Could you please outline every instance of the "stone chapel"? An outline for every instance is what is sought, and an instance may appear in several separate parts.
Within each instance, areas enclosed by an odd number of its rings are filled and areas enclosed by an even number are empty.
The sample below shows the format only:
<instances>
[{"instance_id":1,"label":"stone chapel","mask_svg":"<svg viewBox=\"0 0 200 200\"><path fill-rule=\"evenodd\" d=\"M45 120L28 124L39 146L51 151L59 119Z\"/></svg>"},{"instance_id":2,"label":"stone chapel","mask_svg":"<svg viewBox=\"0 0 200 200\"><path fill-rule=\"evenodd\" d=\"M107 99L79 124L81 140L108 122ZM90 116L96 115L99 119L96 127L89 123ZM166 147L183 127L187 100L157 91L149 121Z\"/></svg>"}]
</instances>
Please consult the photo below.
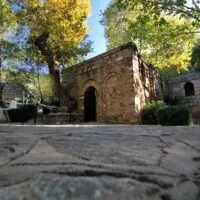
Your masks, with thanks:
<instances>
[{"instance_id":1,"label":"stone chapel","mask_svg":"<svg viewBox=\"0 0 200 200\"><path fill-rule=\"evenodd\" d=\"M76 108L82 115L83 121L88 122L96 121L97 122L122 123L135 123L139 122L141 109L150 100L162 98L162 87L161 80L157 71L152 65L147 64L139 54L136 45L129 43L97 56L74 66L66 70L63 74L63 84L71 99L76 102Z\"/></svg>"}]
</instances>

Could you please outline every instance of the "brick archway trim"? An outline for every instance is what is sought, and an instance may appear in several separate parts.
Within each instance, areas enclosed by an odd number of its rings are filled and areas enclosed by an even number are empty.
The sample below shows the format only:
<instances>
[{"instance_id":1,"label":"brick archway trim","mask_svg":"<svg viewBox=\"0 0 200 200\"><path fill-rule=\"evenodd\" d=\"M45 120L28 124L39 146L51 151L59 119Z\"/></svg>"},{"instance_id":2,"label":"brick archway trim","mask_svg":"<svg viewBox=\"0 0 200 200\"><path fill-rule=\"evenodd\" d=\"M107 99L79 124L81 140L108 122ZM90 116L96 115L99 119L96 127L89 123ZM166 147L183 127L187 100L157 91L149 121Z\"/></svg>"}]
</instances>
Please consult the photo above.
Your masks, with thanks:
<instances>
[{"instance_id":1,"label":"brick archway trim","mask_svg":"<svg viewBox=\"0 0 200 200\"><path fill-rule=\"evenodd\" d=\"M114 76L118 78L116 79L119 79L119 75L115 72L111 72L107 74L104 79L103 84L103 92L104 96L103 94L104 103L105 101L105 94L107 82L110 78Z\"/></svg>"},{"instance_id":2,"label":"brick archway trim","mask_svg":"<svg viewBox=\"0 0 200 200\"><path fill-rule=\"evenodd\" d=\"M92 86L96 89L97 92L99 92L99 87L95 80L94 79L90 79L88 80L84 83L82 88L81 89L80 95L83 96L84 96L85 92L87 89L88 88Z\"/></svg>"}]
</instances>

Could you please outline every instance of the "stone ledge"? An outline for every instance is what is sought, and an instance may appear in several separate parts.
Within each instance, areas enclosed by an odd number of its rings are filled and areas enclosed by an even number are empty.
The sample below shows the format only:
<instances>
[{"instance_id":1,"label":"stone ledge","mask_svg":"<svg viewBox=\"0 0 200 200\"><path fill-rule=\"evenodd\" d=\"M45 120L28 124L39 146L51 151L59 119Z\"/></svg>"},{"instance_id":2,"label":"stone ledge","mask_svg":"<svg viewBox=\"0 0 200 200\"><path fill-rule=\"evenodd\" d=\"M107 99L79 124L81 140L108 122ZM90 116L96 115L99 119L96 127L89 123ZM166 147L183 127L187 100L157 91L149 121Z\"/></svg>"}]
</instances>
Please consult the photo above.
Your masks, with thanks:
<instances>
[{"instance_id":1,"label":"stone ledge","mask_svg":"<svg viewBox=\"0 0 200 200\"><path fill-rule=\"evenodd\" d=\"M75 123L82 122L83 121L83 117L82 114L78 113L52 113L48 115L43 115L42 118L42 123L45 124L64 124Z\"/></svg>"}]
</instances>

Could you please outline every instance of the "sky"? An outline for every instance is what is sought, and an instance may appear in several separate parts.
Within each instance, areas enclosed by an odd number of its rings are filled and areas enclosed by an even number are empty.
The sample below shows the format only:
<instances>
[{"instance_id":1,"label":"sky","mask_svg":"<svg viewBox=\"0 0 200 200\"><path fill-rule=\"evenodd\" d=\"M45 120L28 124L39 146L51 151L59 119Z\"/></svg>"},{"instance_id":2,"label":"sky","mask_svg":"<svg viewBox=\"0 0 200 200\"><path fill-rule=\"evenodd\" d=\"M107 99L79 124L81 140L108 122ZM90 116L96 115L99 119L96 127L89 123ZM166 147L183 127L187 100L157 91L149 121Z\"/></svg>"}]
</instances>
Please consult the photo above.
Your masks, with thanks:
<instances>
[{"instance_id":1,"label":"sky","mask_svg":"<svg viewBox=\"0 0 200 200\"><path fill-rule=\"evenodd\" d=\"M104 11L107 6L111 0L91 0L92 7L92 11L91 15L88 20L88 25L90 29L89 35L89 39L93 42L92 49L93 47L93 52L88 55L87 58L88 59L95 56L100 54L106 51L106 41L104 35L104 30L103 26L100 25L101 15L101 11Z\"/></svg>"}]
</instances>

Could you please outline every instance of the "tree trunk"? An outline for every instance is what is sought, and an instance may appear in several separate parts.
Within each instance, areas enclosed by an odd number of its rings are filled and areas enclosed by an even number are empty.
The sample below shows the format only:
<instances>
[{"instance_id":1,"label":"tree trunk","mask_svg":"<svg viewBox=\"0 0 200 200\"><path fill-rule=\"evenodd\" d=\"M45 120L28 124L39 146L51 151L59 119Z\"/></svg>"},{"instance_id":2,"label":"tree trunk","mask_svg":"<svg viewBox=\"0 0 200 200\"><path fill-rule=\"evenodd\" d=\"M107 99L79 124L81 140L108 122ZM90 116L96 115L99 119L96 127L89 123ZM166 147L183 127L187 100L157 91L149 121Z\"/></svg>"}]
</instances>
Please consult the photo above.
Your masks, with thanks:
<instances>
[{"instance_id":1,"label":"tree trunk","mask_svg":"<svg viewBox=\"0 0 200 200\"><path fill-rule=\"evenodd\" d=\"M48 64L49 71L51 78L51 80L53 91L56 97L60 100L61 96L61 92L62 90L60 80L60 73L59 68L55 63L54 61L51 65Z\"/></svg>"},{"instance_id":2,"label":"tree trunk","mask_svg":"<svg viewBox=\"0 0 200 200\"><path fill-rule=\"evenodd\" d=\"M5 105L3 101L3 92L4 84L0 82L0 107L5 107Z\"/></svg>"},{"instance_id":3,"label":"tree trunk","mask_svg":"<svg viewBox=\"0 0 200 200\"><path fill-rule=\"evenodd\" d=\"M0 102L3 100L3 93L1 85L1 82L0 84ZM0 103L0 104L1 104L2 103Z\"/></svg>"},{"instance_id":4,"label":"tree trunk","mask_svg":"<svg viewBox=\"0 0 200 200\"><path fill-rule=\"evenodd\" d=\"M38 87L40 98L40 103L43 103L43 96L41 88L40 79L39 69L37 65L37 77Z\"/></svg>"},{"instance_id":5,"label":"tree trunk","mask_svg":"<svg viewBox=\"0 0 200 200\"><path fill-rule=\"evenodd\" d=\"M42 54L45 58L48 65L49 72L51 79L52 89L55 96L60 100L61 100L62 93L62 89L60 81L60 74L59 67L56 63L55 56L54 56L52 51L48 46L47 41L49 37L49 34L45 33L44 33L38 37L35 41L35 45L38 47Z\"/></svg>"},{"instance_id":6,"label":"tree trunk","mask_svg":"<svg viewBox=\"0 0 200 200\"><path fill-rule=\"evenodd\" d=\"M2 64L1 55L1 51L0 54L0 106L3 107L4 107L3 96L3 92L4 84L2 78Z\"/></svg>"},{"instance_id":7,"label":"tree trunk","mask_svg":"<svg viewBox=\"0 0 200 200\"><path fill-rule=\"evenodd\" d=\"M2 68L1 55L1 50L0 53L0 105L3 98L3 92L2 89L3 91L2 83L3 85L2 80Z\"/></svg>"}]
</instances>

